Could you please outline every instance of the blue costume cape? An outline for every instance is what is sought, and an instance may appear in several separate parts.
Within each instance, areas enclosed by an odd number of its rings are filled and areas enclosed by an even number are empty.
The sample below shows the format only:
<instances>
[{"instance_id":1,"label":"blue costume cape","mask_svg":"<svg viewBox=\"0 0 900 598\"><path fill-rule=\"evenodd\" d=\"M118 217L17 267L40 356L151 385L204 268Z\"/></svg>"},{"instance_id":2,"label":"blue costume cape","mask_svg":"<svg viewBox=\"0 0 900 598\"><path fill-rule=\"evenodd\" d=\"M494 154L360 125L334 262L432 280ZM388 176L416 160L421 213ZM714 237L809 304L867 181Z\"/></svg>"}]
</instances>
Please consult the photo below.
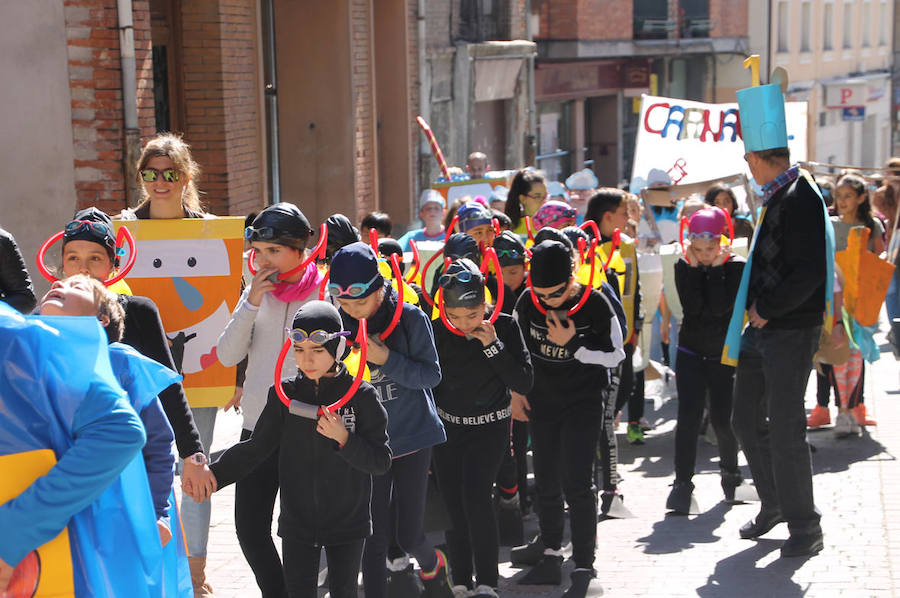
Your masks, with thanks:
<instances>
[{"instance_id":1,"label":"blue costume cape","mask_svg":"<svg viewBox=\"0 0 900 598\"><path fill-rule=\"evenodd\" d=\"M106 335L96 318L23 316L0 301L0 457L51 448L59 463L75 445L76 434L84 422L105 414L120 414L130 427L119 432L133 439L142 437L142 427L112 372ZM190 595L190 580L187 574L187 592L182 591L181 575L163 573L164 554L156 527L156 519L140 448L133 440L122 448L138 452L101 495L68 520L75 596L82 597L148 597ZM76 494L69 476L79 476L73 468L56 467L36 480L28 490L0 506L0 530L25 530L0 537L0 553L15 563L36 544L51 539L65 522L59 511L69 493ZM157 392L179 378L161 366L155 369L142 362L139 366L122 369L124 383L134 392L135 405L145 405ZM48 506L41 502L42 492L55 494L56 501ZM98 453L96 463L102 463L110 457ZM169 545L174 553L176 538ZM84 489L76 493L83 499Z\"/></svg>"},{"instance_id":2,"label":"blue costume cape","mask_svg":"<svg viewBox=\"0 0 900 598\"><path fill-rule=\"evenodd\" d=\"M755 246L766 215L766 207L763 207L759 219L751 244L736 298L734 310L728 328L721 362L726 365L736 366L739 358L742 333L746 322L747 298ZM834 279L834 262L835 246L834 231L823 199L817 185L807 171L800 169L800 176L804 178L819 197L823 211L826 255L826 274L825 289L826 315L825 322L826 332L830 332L834 310L833 301Z\"/></svg>"}]
</instances>

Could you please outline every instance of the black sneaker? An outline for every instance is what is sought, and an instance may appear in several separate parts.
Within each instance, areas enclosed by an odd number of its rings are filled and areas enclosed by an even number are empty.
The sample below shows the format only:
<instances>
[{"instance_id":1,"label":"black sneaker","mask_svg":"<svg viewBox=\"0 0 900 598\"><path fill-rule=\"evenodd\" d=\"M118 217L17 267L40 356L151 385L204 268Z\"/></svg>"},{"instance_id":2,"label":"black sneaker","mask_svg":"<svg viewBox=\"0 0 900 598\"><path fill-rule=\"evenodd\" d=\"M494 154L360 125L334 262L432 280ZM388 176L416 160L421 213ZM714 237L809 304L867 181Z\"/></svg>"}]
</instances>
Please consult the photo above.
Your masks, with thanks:
<instances>
[{"instance_id":1,"label":"black sneaker","mask_svg":"<svg viewBox=\"0 0 900 598\"><path fill-rule=\"evenodd\" d=\"M395 571L389 569L387 583L387 594L388 598L419 598L422 593L422 583L414 573L412 564L410 564L404 569Z\"/></svg>"},{"instance_id":2,"label":"black sneaker","mask_svg":"<svg viewBox=\"0 0 900 598\"><path fill-rule=\"evenodd\" d=\"M780 552L782 557L790 557L813 556L822 551L824 546L822 532L800 535L791 534L782 546Z\"/></svg>"},{"instance_id":3,"label":"black sneaker","mask_svg":"<svg viewBox=\"0 0 900 598\"><path fill-rule=\"evenodd\" d=\"M562 567L563 557L560 555L545 554L536 565L517 582L522 585L560 585L562 580Z\"/></svg>"},{"instance_id":4,"label":"black sneaker","mask_svg":"<svg viewBox=\"0 0 900 598\"><path fill-rule=\"evenodd\" d=\"M530 543L512 548L510 552L510 559L512 564L517 565L521 565L532 566L537 565L544 555L545 546L540 535L537 535Z\"/></svg>"},{"instance_id":5,"label":"black sneaker","mask_svg":"<svg viewBox=\"0 0 900 598\"><path fill-rule=\"evenodd\" d=\"M454 598L449 572L449 568L446 557L440 549L434 549L437 555L438 565L437 569L433 575L428 578L425 577L424 573L420 576L423 586L421 598Z\"/></svg>"},{"instance_id":6,"label":"black sneaker","mask_svg":"<svg viewBox=\"0 0 900 598\"><path fill-rule=\"evenodd\" d=\"M583 598L601 596L603 595L603 590L596 578L596 572L592 569L580 569L573 570L570 577L572 585L563 593L563 598Z\"/></svg>"}]
</instances>

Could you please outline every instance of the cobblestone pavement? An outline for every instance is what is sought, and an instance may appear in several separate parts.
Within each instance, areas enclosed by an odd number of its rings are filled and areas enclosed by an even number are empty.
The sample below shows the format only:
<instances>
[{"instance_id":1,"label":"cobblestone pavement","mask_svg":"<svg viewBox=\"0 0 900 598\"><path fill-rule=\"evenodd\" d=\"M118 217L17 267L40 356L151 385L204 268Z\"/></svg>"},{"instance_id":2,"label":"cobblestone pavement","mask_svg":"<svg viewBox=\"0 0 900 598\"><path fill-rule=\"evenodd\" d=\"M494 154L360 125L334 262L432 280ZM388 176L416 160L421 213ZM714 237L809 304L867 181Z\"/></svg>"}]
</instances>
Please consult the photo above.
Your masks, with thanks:
<instances>
[{"instance_id":1,"label":"cobblestone pavement","mask_svg":"<svg viewBox=\"0 0 900 598\"><path fill-rule=\"evenodd\" d=\"M677 399L671 395L675 384L648 383L647 416L656 426L643 446L629 446L620 433L620 471L626 479L620 488L635 518L599 522L596 570L606 596L621 597L701 596L707 598L831 596L882 597L900 595L900 471L895 456L900 453L900 369L881 335L876 336L883 348L882 359L867 368L865 395L869 414L879 422L858 438L836 439L830 429L811 432L808 438L816 450L813 456L815 499L823 515L826 550L810 559L780 559L778 549L787 535L786 525L779 525L762 540L748 541L738 538L738 528L757 513L758 504L729 506L721 502L716 448L700 440L695 491L701 514L689 517L666 515L664 503L674 477L672 460ZM252 573L242 557L233 529L233 486L214 495L207 573L218 598L259 596ZM508 548L501 551L501 596L560 596L563 589L515 585L522 572L508 564ZM217 451L237 441L241 419L232 413L219 413L213 450ZM806 403L808 410L815 404L815 378L811 377ZM527 520L529 533L536 531L537 521ZM443 541L442 533L431 534L436 544Z\"/></svg>"}]
</instances>

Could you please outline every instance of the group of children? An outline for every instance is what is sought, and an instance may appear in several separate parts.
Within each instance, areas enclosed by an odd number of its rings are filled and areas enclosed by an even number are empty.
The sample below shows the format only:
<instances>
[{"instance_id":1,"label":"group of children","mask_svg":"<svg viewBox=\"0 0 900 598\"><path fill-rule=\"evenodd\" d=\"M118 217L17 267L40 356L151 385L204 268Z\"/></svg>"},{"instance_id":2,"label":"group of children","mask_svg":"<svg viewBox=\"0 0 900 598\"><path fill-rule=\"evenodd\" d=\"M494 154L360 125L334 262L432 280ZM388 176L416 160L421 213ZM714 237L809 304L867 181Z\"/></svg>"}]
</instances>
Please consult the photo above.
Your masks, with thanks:
<instances>
[{"instance_id":1,"label":"group of children","mask_svg":"<svg viewBox=\"0 0 900 598\"><path fill-rule=\"evenodd\" d=\"M199 508L213 492L234 482L237 537L264 596L315 596L321 548L325 548L330 593L336 598L356 595L360 567L366 596L384 598L396 573L410 573L409 555L418 562L420 590L425 598L497 597L500 536L519 538L510 560L531 567L520 583L561 585L565 510L568 505L574 567L565 597L576 598L593 592L598 510L607 512L618 499L614 419L628 403L629 439L643 440L643 376L635 371L635 352L645 331L636 240L623 232L638 229L626 191L596 187L585 200L583 212L547 200L547 184L538 171L524 169L513 176L503 214L492 210L482 197L457 203L445 228L443 197L428 189L419 206L425 228L372 245L367 230L388 238L390 220L379 214L362 221L363 236L343 214L327 218L327 259L318 263L308 248L315 231L299 207L288 202L269 206L248 222L245 231L255 270L217 344L217 357L225 366L244 362L242 393L231 403L243 407L242 440L208 466L209 438L202 440L176 375L160 378L153 397L130 397L147 433L144 459L162 547L172 538L173 439L183 460L184 504ZM715 189L686 223L686 244L675 266L675 290L683 310L677 345L678 422L675 439L675 481L665 506L677 512L689 513L698 434L705 409L717 437L724 498L732 502L743 482L731 420L734 367L719 363L745 260L730 251L728 189ZM111 292L103 283L119 265L120 253L109 216L93 208L79 212L63 229L62 277L38 304L41 315L95 316L109 335L114 372L124 373L144 359L175 370L157 310L148 299ZM163 152L139 172L149 200L123 218L206 217L182 201L195 172ZM862 181L850 175L837 182L835 229L869 226L875 252L883 250ZM846 363L829 368L840 406L839 422L859 419L861 355L857 348ZM424 526L429 473L433 471L450 520L445 551L427 541ZM440 243L439 260L413 277L387 275L392 253L403 255L423 240ZM195 592L211 596L203 575L206 539L191 553ZM521 519L536 499L541 534L525 545L521 537ZM280 488L280 558L269 533L276 494ZM536 495L529 495L526 453L531 446ZM197 527L185 526L189 550Z\"/></svg>"}]
</instances>

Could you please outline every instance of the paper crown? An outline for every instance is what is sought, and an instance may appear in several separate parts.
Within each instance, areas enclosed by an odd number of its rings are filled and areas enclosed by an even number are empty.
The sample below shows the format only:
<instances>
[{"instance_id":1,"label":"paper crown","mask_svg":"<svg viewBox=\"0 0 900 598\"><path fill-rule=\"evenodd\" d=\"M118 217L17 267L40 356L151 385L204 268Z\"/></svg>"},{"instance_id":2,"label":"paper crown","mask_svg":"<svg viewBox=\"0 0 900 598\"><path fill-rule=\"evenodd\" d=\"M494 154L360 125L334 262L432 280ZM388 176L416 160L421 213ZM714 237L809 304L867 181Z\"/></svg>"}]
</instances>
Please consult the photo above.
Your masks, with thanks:
<instances>
[{"instance_id":1,"label":"paper crown","mask_svg":"<svg viewBox=\"0 0 900 598\"><path fill-rule=\"evenodd\" d=\"M556 181L551 181L547 185L548 198L558 197L562 197L565 202L569 202L569 196L564 185Z\"/></svg>"},{"instance_id":2,"label":"paper crown","mask_svg":"<svg viewBox=\"0 0 900 598\"><path fill-rule=\"evenodd\" d=\"M597 188L599 186L599 182L595 174L589 169L586 168L574 173L567 178L565 182L566 187L571 190L589 190Z\"/></svg>"},{"instance_id":3,"label":"paper crown","mask_svg":"<svg viewBox=\"0 0 900 598\"><path fill-rule=\"evenodd\" d=\"M740 115L741 133L746 151L759 151L788 146L784 101L781 85L770 84L747 88L737 91L737 97Z\"/></svg>"}]
</instances>

